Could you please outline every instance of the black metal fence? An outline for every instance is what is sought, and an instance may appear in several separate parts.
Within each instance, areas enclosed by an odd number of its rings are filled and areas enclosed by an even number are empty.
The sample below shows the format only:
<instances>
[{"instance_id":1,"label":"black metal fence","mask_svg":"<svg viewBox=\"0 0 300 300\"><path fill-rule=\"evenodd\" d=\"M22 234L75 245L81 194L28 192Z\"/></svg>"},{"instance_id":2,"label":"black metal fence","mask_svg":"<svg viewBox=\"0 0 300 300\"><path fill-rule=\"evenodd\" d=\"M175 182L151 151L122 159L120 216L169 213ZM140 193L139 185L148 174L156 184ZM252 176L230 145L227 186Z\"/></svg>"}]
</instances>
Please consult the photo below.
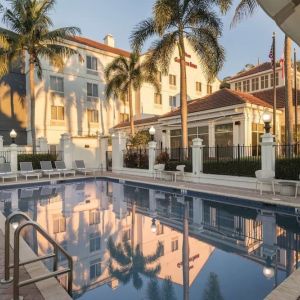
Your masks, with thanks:
<instances>
[{"instance_id":1,"label":"black metal fence","mask_svg":"<svg viewBox=\"0 0 300 300\"><path fill-rule=\"evenodd\" d=\"M216 174L238 176L246 176L255 177L255 171L261 169L261 148L259 145L255 146L250 146L238 145L236 146L224 146L208 147L204 147L203 152L203 172L210 174Z\"/></svg>"},{"instance_id":2,"label":"black metal fence","mask_svg":"<svg viewBox=\"0 0 300 300\"><path fill-rule=\"evenodd\" d=\"M148 169L149 167L149 160L148 149L144 148L130 148L126 150L125 150L123 154L123 164L125 168L129 168Z\"/></svg>"},{"instance_id":3,"label":"black metal fence","mask_svg":"<svg viewBox=\"0 0 300 300\"><path fill-rule=\"evenodd\" d=\"M112 171L112 151L106 151L106 170L108 171Z\"/></svg>"}]
</instances>

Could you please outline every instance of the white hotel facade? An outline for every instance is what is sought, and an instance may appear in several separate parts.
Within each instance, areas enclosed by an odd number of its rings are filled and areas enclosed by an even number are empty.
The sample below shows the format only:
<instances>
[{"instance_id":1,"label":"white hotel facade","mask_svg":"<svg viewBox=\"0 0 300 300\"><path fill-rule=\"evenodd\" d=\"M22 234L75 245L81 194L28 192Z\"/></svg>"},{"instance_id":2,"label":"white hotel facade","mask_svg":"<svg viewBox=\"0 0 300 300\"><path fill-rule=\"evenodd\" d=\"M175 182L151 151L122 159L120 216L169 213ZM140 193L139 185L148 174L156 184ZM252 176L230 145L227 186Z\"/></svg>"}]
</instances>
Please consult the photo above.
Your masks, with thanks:
<instances>
[{"instance_id":1,"label":"white hotel facade","mask_svg":"<svg viewBox=\"0 0 300 300\"><path fill-rule=\"evenodd\" d=\"M42 61L43 76L42 80L36 79L36 131L37 137L45 137L50 145L57 145L62 134L68 133L73 137L90 137L99 134L108 134L110 128L128 119L129 113L129 104L118 99L105 99L104 94L105 86L104 69L112 60L120 55L128 57L130 53L124 50L116 48L114 38L108 34L101 43L80 37L64 42L78 51L83 59L76 55L67 60L63 69L57 69L46 60ZM163 115L179 105L180 79L180 66L178 62L178 54L176 50L172 58L168 75L161 75L161 94L157 96L154 87L149 84L144 84L139 91L133 93L133 101L135 120L156 115ZM189 100L205 96L218 90L220 83L218 79L210 84L206 80L196 53L187 44L187 67L188 95ZM30 143L30 115L28 110L27 133L29 145ZM29 95L28 77L26 78L26 90Z\"/></svg>"}]
</instances>

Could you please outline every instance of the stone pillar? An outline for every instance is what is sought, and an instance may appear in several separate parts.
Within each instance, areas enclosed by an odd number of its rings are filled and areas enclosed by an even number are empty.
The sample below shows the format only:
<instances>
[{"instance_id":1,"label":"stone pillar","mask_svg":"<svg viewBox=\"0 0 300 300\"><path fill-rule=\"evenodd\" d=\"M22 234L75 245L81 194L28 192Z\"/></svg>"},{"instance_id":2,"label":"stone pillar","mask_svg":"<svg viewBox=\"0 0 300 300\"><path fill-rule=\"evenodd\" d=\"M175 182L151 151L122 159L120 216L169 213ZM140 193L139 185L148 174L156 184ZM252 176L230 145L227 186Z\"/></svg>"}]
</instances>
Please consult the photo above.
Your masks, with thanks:
<instances>
[{"instance_id":1,"label":"stone pillar","mask_svg":"<svg viewBox=\"0 0 300 300\"><path fill-rule=\"evenodd\" d=\"M151 171L151 173L154 169L154 167L156 160L156 149L157 143L154 141L150 141L148 145L149 147L148 151L149 151L148 157L149 161L149 171Z\"/></svg>"},{"instance_id":2,"label":"stone pillar","mask_svg":"<svg viewBox=\"0 0 300 300\"><path fill-rule=\"evenodd\" d=\"M60 148L62 152L62 158L65 163L67 169L68 168L72 168L73 166L73 146L71 140L70 134L66 133L65 133L61 135L60 142Z\"/></svg>"},{"instance_id":3,"label":"stone pillar","mask_svg":"<svg viewBox=\"0 0 300 300\"><path fill-rule=\"evenodd\" d=\"M4 150L3 149L3 136L0 136L0 151Z\"/></svg>"},{"instance_id":4,"label":"stone pillar","mask_svg":"<svg viewBox=\"0 0 300 300\"><path fill-rule=\"evenodd\" d=\"M101 170L106 170L106 164L107 166L106 157L106 153L108 149L108 136L98 135L98 139L99 157L99 166Z\"/></svg>"},{"instance_id":5,"label":"stone pillar","mask_svg":"<svg viewBox=\"0 0 300 300\"><path fill-rule=\"evenodd\" d=\"M208 126L209 140L209 145L207 146L211 147L215 147L215 126L214 122L209 122Z\"/></svg>"},{"instance_id":6,"label":"stone pillar","mask_svg":"<svg viewBox=\"0 0 300 300\"><path fill-rule=\"evenodd\" d=\"M273 135L269 133L265 133L262 137L261 148L261 169L267 171L275 171L275 150L274 145L275 145L274 141L274 137Z\"/></svg>"},{"instance_id":7,"label":"stone pillar","mask_svg":"<svg viewBox=\"0 0 300 300\"><path fill-rule=\"evenodd\" d=\"M16 144L11 144L10 147L10 160L11 168L12 172L17 172L18 170L18 148Z\"/></svg>"},{"instance_id":8,"label":"stone pillar","mask_svg":"<svg viewBox=\"0 0 300 300\"><path fill-rule=\"evenodd\" d=\"M203 206L203 200L200 198L193 197L193 223L199 226L202 226L203 222L203 213L204 215Z\"/></svg>"},{"instance_id":9,"label":"stone pillar","mask_svg":"<svg viewBox=\"0 0 300 300\"><path fill-rule=\"evenodd\" d=\"M112 137L112 172L120 170L123 168L123 161L124 151L126 148L126 138L125 134L119 133L118 133L113 136Z\"/></svg>"},{"instance_id":10,"label":"stone pillar","mask_svg":"<svg viewBox=\"0 0 300 300\"><path fill-rule=\"evenodd\" d=\"M49 150L47 139L48 138L43 137L39 137L37 140L37 144L39 147L39 151L42 152L48 152Z\"/></svg>"},{"instance_id":11,"label":"stone pillar","mask_svg":"<svg viewBox=\"0 0 300 300\"><path fill-rule=\"evenodd\" d=\"M202 143L203 143L203 140L199 138L195 138L192 142L193 142L192 147L192 164L193 174L197 176L199 176L203 171L203 147L204 147Z\"/></svg>"}]
</instances>

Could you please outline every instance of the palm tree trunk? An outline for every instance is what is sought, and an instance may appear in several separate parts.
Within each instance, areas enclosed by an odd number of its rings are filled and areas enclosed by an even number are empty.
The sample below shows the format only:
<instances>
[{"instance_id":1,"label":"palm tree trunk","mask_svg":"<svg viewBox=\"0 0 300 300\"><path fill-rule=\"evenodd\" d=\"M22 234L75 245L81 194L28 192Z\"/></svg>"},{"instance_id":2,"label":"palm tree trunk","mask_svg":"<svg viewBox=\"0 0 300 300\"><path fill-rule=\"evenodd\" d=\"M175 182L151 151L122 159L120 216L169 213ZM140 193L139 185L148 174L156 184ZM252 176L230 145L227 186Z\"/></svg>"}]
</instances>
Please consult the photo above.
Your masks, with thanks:
<instances>
[{"instance_id":1,"label":"palm tree trunk","mask_svg":"<svg viewBox=\"0 0 300 300\"><path fill-rule=\"evenodd\" d=\"M134 117L133 112L132 95L132 88L130 84L128 91L129 103L129 112L130 122L131 134L133 137L135 133L134 124Z\"/></svg>"},{"instance_id":2,"label":"palm tree trunk","mask_svg":"<svg viewBox=\"0 0 300 300\"><path fill-rule=\"evenodd\" d=\"M182 253L183 259L182 257L183 265L183 294L184 292L183 299L185 300L189 300L189 225L188 221L189 211L189 203L186 201L184 204L184 210L183 231L183 240Z\"/></svg>"},{"instance_id":3,"label":"palm tree trunk","mask_svg":"<svg viewBox=\"0 0 300 300\"><path fill-rule=\"evenodd\" d=\"M135 199L132 204L132 222L131 226L132 224L131 235L131 246L133 252L135 249L135 222L136 208L136 204Z\"/></svg>"},{"instance_id":4,"label":"palm tree trunk","mask_svg":"<svg viewBox=\"0 0 300 300\"><path fill-rule=\"evenodd\" d=\"M35 71L34 61L32 57L30 57L29 62L29 78L30 98L30 106L31 112L30 116L31 120L30 119L31 129L32 145L33 153L36 153L36 139L35 120L35 73L34 75Z\"/></svg>"},{"instance_id":5,"label":"palm tree trunk","mask_svg":"<svg viewBox=\"0 0 300 300\"><path fill-rule=\"evenodd\" d=\"M185 51L185 47L183 37L179 41L178 45L180 58L180 85L181 115L181 119L182 125L181 123L182 131L182 147L185 149L189 148L188 147L188 138L187 119L188 115L187 106L187 81L186 68ZM187 153L185 153L186 157Z\"/></svg>"},{"instance_id":6,"label":"palm tree trunk","mask_svg":"<svg viewBox=\"0 0 300 300\"><path fill-rule=\"evenodd\" d=\"M102 130L101 134L104 135L105 133L104 125L103 112L103 105L102 101L105 101L101 99L100 100L100 109L101 125L101 132Z\"/></svg>"},{"instance_id":7,"label":"palm tree trunk","mask_svg":"<svg viewBox=\"0 0 300 300\"><path fill-rule=\"evenodd\" d=\"M293 100L292 79L292 69L291 62L292 64L291 49L291 43L292 43L291 39L287 36L285 36L284 54L285 58L284 62L285 66L285 122L286 144L292 145L293 141L293 128L294 120L293 122L294 117L293 110Z\"/></svg>"}]
</instances>

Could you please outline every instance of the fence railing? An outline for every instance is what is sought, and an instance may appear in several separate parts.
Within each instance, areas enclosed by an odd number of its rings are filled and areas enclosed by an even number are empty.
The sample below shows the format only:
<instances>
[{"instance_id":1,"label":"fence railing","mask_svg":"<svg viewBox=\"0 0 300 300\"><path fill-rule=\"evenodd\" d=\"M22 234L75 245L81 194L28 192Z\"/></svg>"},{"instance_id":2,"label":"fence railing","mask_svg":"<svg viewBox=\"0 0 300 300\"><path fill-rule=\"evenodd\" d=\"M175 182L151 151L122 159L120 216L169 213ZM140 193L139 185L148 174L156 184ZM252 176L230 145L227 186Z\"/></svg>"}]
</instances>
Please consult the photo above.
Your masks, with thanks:
<instances>
[{"instance_id":1,"label":"fence railing","mask_svg":"<svg viewBox=\"0 0 300 300\"><path fill-rule=\"evenodd\" d=\"M10 162L10 151L0 151L0 163L5 163Z\"/></svg>"},{"instance_id":2,"label":"fence railing","mask_svg":"<svg viewBox=\"0 0 300 300\"><path fill-rule=\"evenodd\" d=\"M125 168L131 168L148 169L149 167L149 160L148 149L144 148L129 148L131 149L124 150L123 157L123 164Z\"/></svg>"}]
</instances>

